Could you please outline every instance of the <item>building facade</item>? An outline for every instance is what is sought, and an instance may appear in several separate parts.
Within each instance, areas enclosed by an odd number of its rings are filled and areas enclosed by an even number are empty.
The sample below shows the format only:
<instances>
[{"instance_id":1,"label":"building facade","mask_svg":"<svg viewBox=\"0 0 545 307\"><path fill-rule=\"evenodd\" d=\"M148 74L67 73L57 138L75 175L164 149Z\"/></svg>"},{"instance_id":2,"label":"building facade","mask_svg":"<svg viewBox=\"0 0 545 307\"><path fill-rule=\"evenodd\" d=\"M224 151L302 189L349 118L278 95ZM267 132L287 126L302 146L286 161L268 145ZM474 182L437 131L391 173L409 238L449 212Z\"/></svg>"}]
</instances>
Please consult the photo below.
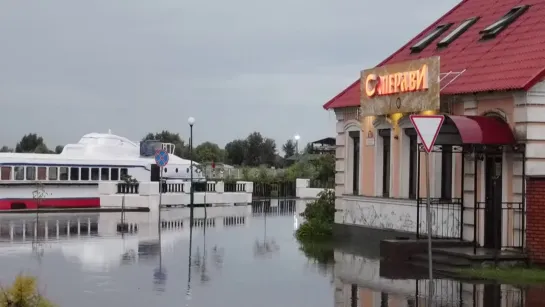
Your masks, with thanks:
<instances>
[{"instance_id":1,"label":"building facade","mask_svg":"<svg viewBox=\"0 0 545 307\"><path fill-rule=\"evenodd\" d=\"M457 239L474 242L475 246L502 249L514 248L526 250L535 262L545 263L545 237L540 230L545 221L545 175L545 49L541 48L544 44L545 27L538 22L540 14L545 11L545 2L504 0L499 3L481 0L464 0L376 67L362 71L359 79L324 105L325 109L334 111L337 119L336 162L336 225L343 228L389 230L418 236L427 235L425 209L426 197L430 196L432 211L432 233L434 237ZM416 132L409 119L409 114L442 114L446 116L430 158L429 181L427 185L425 155Z\"/></svg>"}]
</instances>

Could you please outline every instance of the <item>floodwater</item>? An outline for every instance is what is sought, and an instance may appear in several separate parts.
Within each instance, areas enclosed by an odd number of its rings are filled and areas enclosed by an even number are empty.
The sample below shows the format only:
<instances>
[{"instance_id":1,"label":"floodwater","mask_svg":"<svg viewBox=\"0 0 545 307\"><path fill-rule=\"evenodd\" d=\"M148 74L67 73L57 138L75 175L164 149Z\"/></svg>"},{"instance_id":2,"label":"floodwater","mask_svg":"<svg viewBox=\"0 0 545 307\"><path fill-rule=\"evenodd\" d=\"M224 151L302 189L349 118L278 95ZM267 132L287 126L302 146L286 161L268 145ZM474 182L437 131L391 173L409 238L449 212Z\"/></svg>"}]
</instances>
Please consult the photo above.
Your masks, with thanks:
<instances>
[{"instance_id":1,"label":"floodwater","mask_svg":"<svg viewBox=\"0 0 545 307\"><path fill-rule=\"evenodd\" d=\"M19 273L37 276L42 293L60 306L193 306L214 307L275 306L350 307L354 306L393 307L425 307L430 300L436 306L530 307L542 305L543 300L536 300L536 305L532 305L532 290L539 296L542 290L503 285L482 285L438 278L432 285L434 296L429 300L430 286L427 280L409 276L385 276L385 271L399 272L405 269L387 270L377 257L377 246L358 246L356 254L354 246L320 247L301 247L292 234L301 222L297 215L304 209L305 201L279 201L263 213L263 203L247 206L200 208L195 208L195 227L189 228L189 209L169 209L158 214L148 213L121 213L0 215L0 284L10 284ZM121 234L117 232L117 224L122 220L129 225L129 232Z\"/></svg>"}]
</instances>

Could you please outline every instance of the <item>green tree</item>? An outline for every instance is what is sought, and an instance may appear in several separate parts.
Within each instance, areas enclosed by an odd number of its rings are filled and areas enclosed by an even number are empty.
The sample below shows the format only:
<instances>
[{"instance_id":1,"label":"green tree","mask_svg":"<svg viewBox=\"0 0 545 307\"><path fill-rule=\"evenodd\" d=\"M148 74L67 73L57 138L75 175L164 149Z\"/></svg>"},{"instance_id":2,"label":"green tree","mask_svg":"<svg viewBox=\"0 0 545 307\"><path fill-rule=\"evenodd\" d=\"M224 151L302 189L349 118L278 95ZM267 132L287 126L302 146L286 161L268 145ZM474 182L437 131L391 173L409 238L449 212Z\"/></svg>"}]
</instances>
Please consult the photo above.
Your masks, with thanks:
<instances>
[{"instance_id":1,"label":"green tree","mask_svg":"<svg viewBox=\"0 0 545 307\"><path fill-rule=\"evenodd\" d=\"M44 154L53 153L53 151L49 150L46 145L42 143L43 144L39 144L34 150L34 153L40 153Z\"/></svg>"},{"instance_id":2,"label":"green tree","mask_svg":"<svg viewBox=\"0 0 545 307\"><path fill-rule=\"evenodd\" d=\"M294 155L295 155L296 149L296 143L291 139L289 139L282 147L282 148L285 153L284 158L288 158Z\"/></svg>"},{"instance_id":3,"label":"green tree","mask_svg":"<svg viewBox=\"0 0 545 307\"><path fill-rule=\"evenodd\" d=\"M261 158L264 139L260 132L252 132L246 139L246 149L245 156L244 161L245 159L245 165L252 166L259 166L261 163Z\"/></svg>"},{"instance_id":4,"label":"green tree","mask_svg":"<svg viewBox=\"0 0 545 307\"><path fill-rule=\"evenodd\" d=\"M9 148L9 147L5 145L0 148L0 152L12 152L14 151L13 148Z\"/></svg>"},{"instance_id":5,"label":"green tree","mask_svg":"<svg viewBox=\"0 0 545 307\"><path fill-rule=\"evenodd\" d=\"M243 165L245 161L246 152L247 148L246 140L239 139L226 143L225 150L225 159L227 163L234 165Z\"/></svg>"},{"instance_id":6,"label":"green tree","mask_svg":"<svg viewBox=\"0 0 545 307\"><path fill-rule=\"evenodd\" d=\"M158 133L149 133L142 139L143 141L148 140L156 140L165 143L171 143L175 145L175 149L174 154L179 157L189 159L189 149L185 144L181 137L178 133L174 133L164 130Z\"/></svg>"},{"instance_id":7,"label":"green tree","mask_svg":"<svg viewBox=\"0 0 545 307\"><path fill-rule=\"evenodd\" d=\"M305 147L303 153L308 154L313 154L314 152L314 148L312 143L308 143Z\"/></svg>"},{"instance_id":8,"label":"green tree","mask_svg":"<svg viewBox=\"0 0 545 307\"><path fill-rule=\"evenodd\" d=\"M57 145L55 148L55 153L58 154L59 154L63 151L64 147L63 145Z\"/></svg>"},{"instance_id":9,"label":"green tree","mask_svg":"<svg viewBox=\"0 0 545 307\"><path fill-rule=\"evenodd\" d=\"M334 154L323 154L318 156L318 158L311 160L317 172L315 178L325 184L333 185L334 183L335 171L335 167L336 159Z\"/></svg>"},{"instance_id":10,"label":"green tree","mask_svg":"<svg viewBox=\"0 0 545 307\"><path fill-rule=\"evenodd\" d=\"M260 160L260 164L265 164L269 166L276 166L277 162L277 156L276 143L273 139L269 138L265 138L263 142L261 147Z\"/></svg>"},{"instance_id":11,"label":"green tree","mask_svg":"<svg viewBox=\"0 0 545 307\"><path fill-rule=\"evenodd\" d=\"M29 133L31 134L24 135L19 143L17 143L15 148L15 152L22 153L30 153L35 152L38 148L40 145L39 151L42 151L47 148L42 137L34 133Z\"/></svg>"},{"instance_id":12,"label":"green tree","mask_svg":"<svg viewBox=\"0 0 545 307\"><path fill-rule=\"evenodd\" d=\"M246 143L245 160L244 158L245 165L252 166L256 167L265 164L270 166L275 165L276 159L276 144L274 140L269 138L265 138L258 132L252 132L246 139Z\"/></svg>"},{"instance_id":13,"label":"green tree","mask_svg":"<svg viewBox=\"0 0 545 307\"><path fill-rule=\"evenodd\" d=\"M205 142L195 147L195 157L198 162L223 162L224 158L224 153L222 149L216 144L211 142Z\"/></svg>"}]
</instances>

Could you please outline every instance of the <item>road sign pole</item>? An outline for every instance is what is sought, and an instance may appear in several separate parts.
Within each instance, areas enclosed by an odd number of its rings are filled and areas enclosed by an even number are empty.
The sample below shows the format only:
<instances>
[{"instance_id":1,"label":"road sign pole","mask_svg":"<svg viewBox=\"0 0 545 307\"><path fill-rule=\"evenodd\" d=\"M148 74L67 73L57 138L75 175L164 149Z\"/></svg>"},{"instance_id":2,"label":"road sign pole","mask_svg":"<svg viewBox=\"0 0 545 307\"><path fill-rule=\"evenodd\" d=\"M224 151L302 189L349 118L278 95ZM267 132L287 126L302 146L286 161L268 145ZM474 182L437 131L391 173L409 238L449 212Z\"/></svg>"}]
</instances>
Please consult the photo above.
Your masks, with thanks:
<instances>
[{"instance_id":1,"label":"road sign pole","mask_svg":"<svg viewBox=\"0 0 545 307\"><path fill-rule=\"evenodd\" d=\"M160 212L162 201L163 187L162 176L163 172L163 168L161 165L160 169L159 184L159 212Z\"/></svg>"},{"instance_id":2,"label":"road sign pole","mask_svg":"<svg viewBox=\"0 0 545 307\"><path fill-rule=\"evenodd\" d=\"M163 184L162 180L163 172L163 168L168 164L169 158L168 152L164 150L157 150L155 154L155 160L156 164L159 168L160 172L159 177L159 202L158 207L160 213L160 211L162 202Z\"/></svg>"},{"instance_id":3,"label":"road sign pole","mask_svg":"<svg viewBox=\"0 0 545 307\"><path fill-rule=\"evenodd\" d=\"M432 115L428 116L424 115L410 115L410 119L416 131L425 150L426 179L426 217L428 252L429 288L428 305L431 307L434 289L433 276L432 239L433 232L432 227L431 196L431 176L430 151L431 153L445 118L443 115ZM417 209L417 214L420 214L420 208Z\"/></svg>"},{"instance_id":4,"label":"road sign pole","mask_svg":"<svg viewBox=\"0 0 545 307\"><path fill-rule=\"evenodd\" d=\"M433 293L433 271L432 264L433 266L432 255L432 217L431 212L430 185L431 187L430 178L430 170L431 164L430 166L429 152L425 152L426 176L426 219L427 231L428 235L427 238L428 244L428 248L429 284L428 288L430 292L430 296L428 300L428 306L432 307L431 306L432 302L431 304Z\"/></svg>"}]
</instances>

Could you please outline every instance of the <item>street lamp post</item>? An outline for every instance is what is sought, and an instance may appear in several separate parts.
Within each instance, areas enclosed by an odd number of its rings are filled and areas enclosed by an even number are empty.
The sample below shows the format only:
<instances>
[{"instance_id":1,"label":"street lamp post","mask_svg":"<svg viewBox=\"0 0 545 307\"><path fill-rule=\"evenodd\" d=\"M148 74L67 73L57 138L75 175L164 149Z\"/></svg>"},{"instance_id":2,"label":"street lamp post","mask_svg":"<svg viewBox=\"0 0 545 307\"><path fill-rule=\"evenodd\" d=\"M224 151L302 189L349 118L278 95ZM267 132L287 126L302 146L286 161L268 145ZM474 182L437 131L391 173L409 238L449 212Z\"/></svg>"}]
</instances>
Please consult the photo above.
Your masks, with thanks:
<instances>
[{"instance_id":1,"label":"street lamp post","mask_svg":"<svg viewBox=\"0 0 545 307\"><path fill-rule=\"evenodd\" d=\"M299 155L298 143L300 139L300 135L297 134L294 136L296 149L296 154Z\"/></svg>"},{"instance_id":2,"label":"street lamp post","mask_svg":"<svg viewBox=\"0 0 545 307\"><path fill-rule=\"evenodd\" d=\"M190 127L189 153L190 159L190 184L191 182L190 189L190 228L192 227L194 215L194 192L193 171L194 173L193 166L193 157L192 153L193 147L193 126L195 122L195 118L191 117L188 118L188 123Z\"/></svg>"}]
</instances>

